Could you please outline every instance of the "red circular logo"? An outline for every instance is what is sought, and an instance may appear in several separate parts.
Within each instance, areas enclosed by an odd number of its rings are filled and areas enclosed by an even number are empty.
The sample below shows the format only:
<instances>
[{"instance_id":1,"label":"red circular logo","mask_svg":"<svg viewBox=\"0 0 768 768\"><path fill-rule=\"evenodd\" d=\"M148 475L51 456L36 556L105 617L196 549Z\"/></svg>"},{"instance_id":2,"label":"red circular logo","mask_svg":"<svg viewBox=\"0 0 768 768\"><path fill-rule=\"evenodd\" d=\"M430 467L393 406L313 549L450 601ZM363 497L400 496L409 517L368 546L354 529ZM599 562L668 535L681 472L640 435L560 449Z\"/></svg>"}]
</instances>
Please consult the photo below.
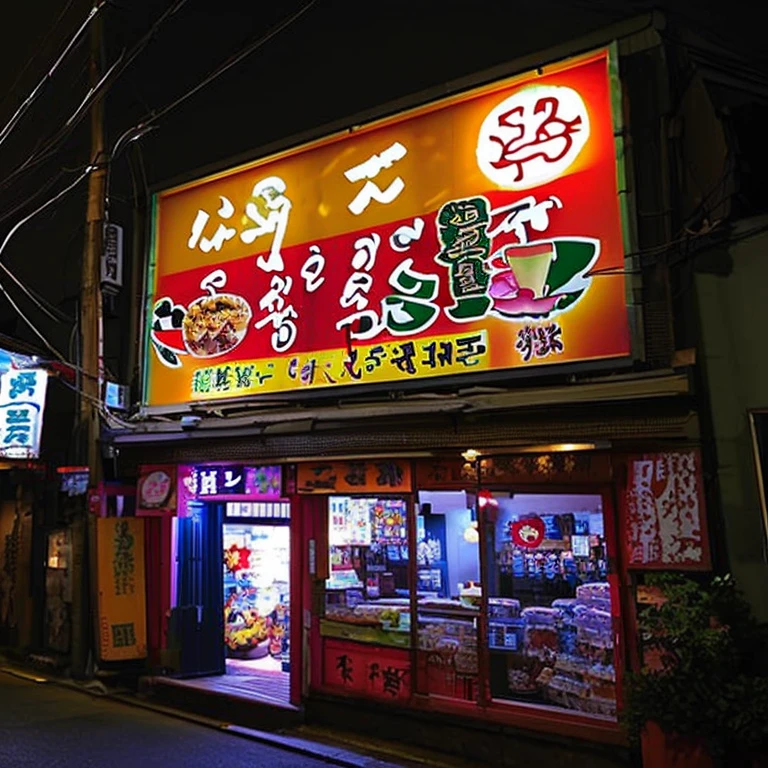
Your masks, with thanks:
<instances>
[{"instance_id":1,"label":"red circular logo","mask_svg":"<svg viewBox=\"0 0 768 768\"><path fill-rule=\"evenodd\" d=\"M534 549L538 547L544 539L545 529L545 523L539 516L533 516L510 523L510 531L513 542L517 545L525 548Z\"/></svg>"}]
</instances>

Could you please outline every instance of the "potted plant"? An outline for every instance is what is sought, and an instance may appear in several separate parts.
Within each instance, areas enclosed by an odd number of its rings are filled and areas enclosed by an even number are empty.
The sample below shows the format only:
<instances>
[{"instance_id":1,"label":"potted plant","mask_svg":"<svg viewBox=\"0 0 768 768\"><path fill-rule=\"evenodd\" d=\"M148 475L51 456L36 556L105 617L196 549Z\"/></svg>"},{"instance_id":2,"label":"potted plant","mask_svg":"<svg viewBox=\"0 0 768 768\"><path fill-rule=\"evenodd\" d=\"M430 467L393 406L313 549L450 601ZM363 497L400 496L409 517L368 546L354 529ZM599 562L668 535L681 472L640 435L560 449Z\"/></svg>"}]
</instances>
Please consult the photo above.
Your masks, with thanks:
<instances>
[{"instance_id":1,"label":"potted plant","mask_svg":"<svg viewBox=\"0 0 768 768\"><path fill-rule=\"evenodd\" d=\"M625 716L631 738L642 747L644 768L672 768L722 766L746 768L768 765L768 636L765 625L758 624L731 577L719 577L704 585L683 576L666 574L647 578L646 583L661 595L659 600L642 608L639 615L644 661L643 670L628 677Z\"/></svg>"}]
</instances>

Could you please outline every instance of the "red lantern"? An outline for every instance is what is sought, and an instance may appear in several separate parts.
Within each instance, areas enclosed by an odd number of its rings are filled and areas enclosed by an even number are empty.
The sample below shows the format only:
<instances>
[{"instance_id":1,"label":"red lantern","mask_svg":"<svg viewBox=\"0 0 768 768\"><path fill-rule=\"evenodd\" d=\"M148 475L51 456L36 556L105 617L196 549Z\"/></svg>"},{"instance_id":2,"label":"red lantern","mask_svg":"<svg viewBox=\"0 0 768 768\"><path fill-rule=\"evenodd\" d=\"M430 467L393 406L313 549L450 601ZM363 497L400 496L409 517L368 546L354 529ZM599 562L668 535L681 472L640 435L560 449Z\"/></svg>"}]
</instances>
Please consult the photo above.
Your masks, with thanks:
<instances>
[{"instance_id":1,"label":"red lantern","mask_svg":"<svg viewBox=\"0 0 768 768\"><path fill-rule=\"evenodd\" d=\"M517 545L529 549L535 549L541 544L544 538L546 528L543 520L537 516L533 516L510 523L510 531L512 540Z\"/></svg>"}]
</instances>

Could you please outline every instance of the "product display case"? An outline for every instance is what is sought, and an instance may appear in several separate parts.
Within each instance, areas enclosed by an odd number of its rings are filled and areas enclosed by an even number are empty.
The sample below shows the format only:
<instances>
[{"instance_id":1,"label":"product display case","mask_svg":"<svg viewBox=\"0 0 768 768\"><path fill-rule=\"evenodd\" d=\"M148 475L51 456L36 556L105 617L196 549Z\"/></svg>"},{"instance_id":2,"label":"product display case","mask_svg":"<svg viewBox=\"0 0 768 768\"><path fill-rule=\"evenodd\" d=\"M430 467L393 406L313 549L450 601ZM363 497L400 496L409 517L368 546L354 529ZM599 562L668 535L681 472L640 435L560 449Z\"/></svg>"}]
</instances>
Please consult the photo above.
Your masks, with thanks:
<instances>
[{"instance_id":1,"label":"product display case","mask_svg":"<svg viewBox=\"0 0 768 768\"><path fill-rule=\"evenodd\" d=\"M399 647L410 647L409 551L408 546L407 505L404 499L339 496L331 496L329 500L329 577L326 583L326 598L325 615L321 623L321 632L324 636Z\"/></svg>"}]
</instances>

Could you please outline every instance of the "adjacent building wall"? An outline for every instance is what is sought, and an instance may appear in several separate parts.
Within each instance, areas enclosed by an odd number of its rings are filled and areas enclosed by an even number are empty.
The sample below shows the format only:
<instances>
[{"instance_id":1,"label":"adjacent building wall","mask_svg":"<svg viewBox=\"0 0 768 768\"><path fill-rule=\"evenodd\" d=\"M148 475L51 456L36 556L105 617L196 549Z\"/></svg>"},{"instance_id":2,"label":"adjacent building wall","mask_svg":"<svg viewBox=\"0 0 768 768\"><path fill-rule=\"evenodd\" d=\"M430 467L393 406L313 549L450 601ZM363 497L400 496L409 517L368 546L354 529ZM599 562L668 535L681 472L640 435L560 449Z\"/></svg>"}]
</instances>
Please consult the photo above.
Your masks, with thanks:
<instances>
[{"instance_id":1,"label":"adjacent building wall","mask_svg":"<svg viewBox=\"0 0 768 768\"><path fill-rule=\"evenodd\" d=\"M749 420L749 409L768 408L768 357L766 353L765 336L768 319L768 231L747 238L743 235L768 224L767 220L742 222L729 250L733 263L732 273L727 276L700 274L695 277L700 318L699 359L709 392L717 462L717 480L730 569L751 601L760 619L768 621L768 562L766 558L766 533L763 524Z\"/></svg>"}]
</instances>

